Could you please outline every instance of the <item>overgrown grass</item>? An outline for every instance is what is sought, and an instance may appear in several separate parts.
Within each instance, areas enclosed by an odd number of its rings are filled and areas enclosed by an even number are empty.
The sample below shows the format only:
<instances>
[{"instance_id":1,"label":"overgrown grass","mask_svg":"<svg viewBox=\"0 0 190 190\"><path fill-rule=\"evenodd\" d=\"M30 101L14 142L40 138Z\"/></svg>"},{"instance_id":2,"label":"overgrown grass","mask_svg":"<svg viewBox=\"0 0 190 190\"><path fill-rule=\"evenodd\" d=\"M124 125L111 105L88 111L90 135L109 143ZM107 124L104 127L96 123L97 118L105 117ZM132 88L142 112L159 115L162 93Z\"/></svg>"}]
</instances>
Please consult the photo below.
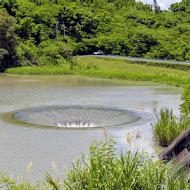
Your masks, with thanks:
<instances>
[{"instance_id":1,"label":"overgrown grass","mask_svg":"<svg viewBox=\"0 0 190 190\"><path fill-rule=\"evenodd\" d=\"M182 115L181 117L177 117L174 115L172 110L165 109L161 109L159 114L157 117L157 121L154 125L153 123L154 131L154 133L157 138L159 141L160 145L165 146L167 146L176 138L185 130L189 127L188 124L190 124L187 119L185 119Z\"/></svg>"},{"instance_id":2,"label":"overgrown grass","mask_svg":"<svg viewBox=\"0 0 190 190\"><path fill-rule=\"evenodd\" d=\"M0 175L0 186L5 189L16 190L36 190L38 189L59 190L63 189L68 190L186 190L190 189L190 183L188 183L189 177L183 172L185 168L172 168L168 163L167 165L159 161L154 162L145 154L134 153L128 152L123 155L122 151L119 157L114 147L115 143L112 139L104 143L102 142L95 142L91 145L90 149L90 153L89 157L83 157L75 163L74 163L65 180L61 181L58 179L53 180L53 178L48 174L46 174L46 182L41 185L31 186L27 181L22 184L18 184L9 177L3 176L5 175Z\"/></svg>"},{"instance_id":3,"label":"overgrown grass","mask_svg":"<svg viewBox=\"0 0 190 190\"><path fill-rule=\"evenodd\" d=\"M107 78L122 79L142 81L150 81L167 84L179 86L184 86L190 83L190 70L183 71L175 69L157 67L144 65L134 64L127 63L126 60L119 60L107 58L87 57L76 57L76 63L70 66L66 65L62 66L51 66L53 65L45 66L33 66L25 67L11 68L5 71L8 73L19 74L29 74L40 75L44 74L51 75L57 75L68 74L88 76Z\"/></svg>"},{"instance_id":4,"label":"overgrown grass","mask_svg":"<svg viewBox=\"0 0 190 190\"><path fill-rule=\"evenodd\" d=\"M90 148L90 155L88 159L83 159L74 164L68 175L66 180L64 181L65 189L68 190L120 190L124 189L129 190L176 190L182 189L184 190L190 188L190 184L187 183L187 179L182 174L176 179L176 169L171 169L169 165L166 165L161 162L152 162L150 158L147 155L143 154L127 152L126 154L121 153L119 157L117 156L113 140L105 143L97 143L93 144Z\"/></svg>"},{"instance_id":5,"label":"overgrown grass","mask_svg":"<svg viewBox=\"0 0 190 190\"><path fill-rule=\"evenodd\" d=\"M160 145L167 146L185 130L190 127L190 114L189 116L190 110L190 85L189 85L185 87L182 98L184 102L180 105L180 109L181 113L180 117L177 117L174 115L172 110L165 109L161 109L159 114L157 117L157 121L154 125L153 123L154 131L154 133L156 137L159 141Z\"/></svg>"}]
</instances>

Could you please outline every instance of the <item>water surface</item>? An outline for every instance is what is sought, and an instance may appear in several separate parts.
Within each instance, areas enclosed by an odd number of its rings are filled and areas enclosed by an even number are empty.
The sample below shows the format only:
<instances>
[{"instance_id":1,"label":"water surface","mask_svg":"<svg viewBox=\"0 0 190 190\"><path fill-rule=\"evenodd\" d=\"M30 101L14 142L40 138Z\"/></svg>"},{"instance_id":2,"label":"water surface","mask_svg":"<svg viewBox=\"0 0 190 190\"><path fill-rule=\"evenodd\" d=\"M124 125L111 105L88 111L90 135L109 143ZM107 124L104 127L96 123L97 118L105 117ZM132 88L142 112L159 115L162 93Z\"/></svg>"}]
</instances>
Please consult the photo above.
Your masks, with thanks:
<instances>
[{"instance_id":1,"label":"water surface","mask_svg":"<svg viewBox=\"0 0 190 190\"><path fill-rule=\"evenodd\" d=\"M24 178L29 178L33 180L43 178L46 170L52 175L57 174L52 167L52 161L57 165L57 172L62 174L66 171L65 166L69 167L72 161L76 159L83 153L88 154L89 146L93 140L103 140L109 137L114 138L117 142L118 153L121 148L124 150L136 150L148 152L150 155L155 156L161 151L155 144L153 137L151 124L156 120L155 114L155 110L165 107L174 109L174 113L179 114L178 106L180 103L181 89L174 87L164 85L160 85L149 82L138 82L130 81L87 78L74 76L23 76L0 74L0 150L1 154L0 159L0 171L6 171L15 178L20 175ZM81 130L62 130L51 127L36 127L34 121L34 126L27 126L11 120L7 115L18 111L50 106L79 106L102 107L126 110L130 110L141 115L143 119L121 127L101 128ZM30 172L26 173L26 168L31 161L32 165ZM131 143L127 140L130 134L132 138Z\"/></svg>"}]
</instances>

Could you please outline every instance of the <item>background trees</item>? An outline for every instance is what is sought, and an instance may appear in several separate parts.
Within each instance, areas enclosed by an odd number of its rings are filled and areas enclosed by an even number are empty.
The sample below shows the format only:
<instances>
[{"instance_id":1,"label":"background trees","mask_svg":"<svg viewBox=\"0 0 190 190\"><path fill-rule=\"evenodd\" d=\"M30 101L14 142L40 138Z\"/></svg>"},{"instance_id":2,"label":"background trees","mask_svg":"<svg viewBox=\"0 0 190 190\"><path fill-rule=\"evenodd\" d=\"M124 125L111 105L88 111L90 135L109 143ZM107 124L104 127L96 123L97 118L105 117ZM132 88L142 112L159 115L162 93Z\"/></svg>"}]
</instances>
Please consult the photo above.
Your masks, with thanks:
<instances>
[{"instance_id":1,"label":"background trees","mask_svg":"<svg viewBox=\"0 0 190 190\"><path fill-rule=\"evenodd\" d=\"M105 53L130 56L167 59L172 59L184 61L190 59L190 22L189 7L190 0L184 0L180 3L172 4L170 8L171 12L159 10L159 14L155 14L155 10L152 10L152 5L144 5L143 3L132 0L73 0L69 2L65 0L1 0L0 5L1 16L0 23L0 27L1 41L5 40L5 35L7 45L3 42L1 46L1 67L14 66L16 62L20 64L34 64L65 63L72 52L73 55L82 54L88 54L101 48ZM63 25L65 28L66 37L64 37ZM15 52L16 39L18 40ZM51 55L51 48L54 53ZM9 15L5 13L5 8ZM55 27L57 23L57 32Z\"/></svg>"},{"instance_id":2,"label":"background trees","mask_svg":"<svg viewBox=\"0 0 190 190\"><path fill-rule=\"evenodd\" d=\"M1 10L0 11L0 71L2 71L6 68L11 66L15 66L16 63L15 58L16 53L15 50L16 42L16 38L14 32L15 26L15 22L14 18L8 15L5 11Z\"/></svg>"}]
</instances>

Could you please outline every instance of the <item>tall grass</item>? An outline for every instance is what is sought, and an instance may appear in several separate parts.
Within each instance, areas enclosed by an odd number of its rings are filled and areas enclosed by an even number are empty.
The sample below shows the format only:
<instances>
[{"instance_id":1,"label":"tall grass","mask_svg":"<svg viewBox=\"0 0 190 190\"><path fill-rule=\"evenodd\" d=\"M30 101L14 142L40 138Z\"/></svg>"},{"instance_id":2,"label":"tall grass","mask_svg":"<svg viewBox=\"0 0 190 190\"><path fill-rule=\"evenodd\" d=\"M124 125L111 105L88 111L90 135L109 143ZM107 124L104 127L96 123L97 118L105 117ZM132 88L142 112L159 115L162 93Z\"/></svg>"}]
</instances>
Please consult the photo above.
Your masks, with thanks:
<instances>
[{"instance_id":1,"label":"tall grass","mask_svg":"<svg viewBox=\"0 0 190 190\"><path fill-rule=\"evenodd\" d=\"M115 150L113 140L105 143L97 143L93 144L90 148L90 155L88 159L83 158L75 164L73 166L69 173L68 172L67 178L64 182L65 188L67 190L178 190L182 189L184 190L190 188L190 184L187 183L187 178L182 174L176 178L176 170L170 168L169 165L166 165L161 162L152 162L150 158L145 154L134 153L128 152L125 155L121 152L120 156L117 155Z\"/></svg>"},{"instance_id":2,"label":"tall grass","mask_svg":"<svg viewBox=\"0 0 190 190\"><path fill-rule=\"evenodd\" d=\"M60 189L69 190L186 190L190 189L190 185L188 182L189 178L186 174L181 172L180 168L171 168L170 164L166 165L160 161L153 162L145 153L143 154L128 152L124 154L122 152L119 156L115 148L115 142L112 140L105 142L95 142L91 145L90 150L90 155L87 157L83 157L75 163L74 162L72 167L68 173L66 178L63 182L59 178L55 180L46 172L46 183L40 184L36 186L32 186L27 182L22 183L18 184L9 177L4 175L0 175L0 187L3 187L3 189L16 190L37 190L41 189L54 190L62 190Z\"/></svg>"},{"instance_id":3,"label":"tall grass","mask_svg":"<svg viewBox=\"0 0 190 190\"><path fill-rule=\"evenodd\" d=\"M182 117L177 117L174 115L172 110L166 109L161 109L159 115L157 115L157 122L154 124L153 125L154 129L154 133L157 138L159 141L160 145L165 146L167 146L177 137L185 130L189 127L188 125L188 121L184 118L181 116Z\"/></svg>"}]
</instances>

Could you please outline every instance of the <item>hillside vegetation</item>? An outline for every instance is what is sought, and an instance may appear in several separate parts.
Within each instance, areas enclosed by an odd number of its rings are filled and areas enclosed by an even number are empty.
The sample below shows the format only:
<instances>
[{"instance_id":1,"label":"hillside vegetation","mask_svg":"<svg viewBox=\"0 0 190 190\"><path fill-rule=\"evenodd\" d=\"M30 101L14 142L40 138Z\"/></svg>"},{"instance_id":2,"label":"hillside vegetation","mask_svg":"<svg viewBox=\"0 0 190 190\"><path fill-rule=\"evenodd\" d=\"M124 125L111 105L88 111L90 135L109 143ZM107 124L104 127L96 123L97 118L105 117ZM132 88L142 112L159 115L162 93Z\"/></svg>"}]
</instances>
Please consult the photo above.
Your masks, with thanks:
<instances>
[{"instance_id":1,"label":"hillside vegetation","mask_svg":"<svg viewBox=\"0 0 190 190\"><path fill-rule=\"evenodd\" d=\"M8 67L19 65L33 65L64 64L71 59L73 55L85 54L89 54L99 49L103 50L107 54L111 54L141 57L180 60L190 60L190 8L188 0L184 0L180 3L171 4L170 11L161 11L156 14L151 5L145 5L142 3L131 0L74 0L70 1L64 0L0 0L0 69L3 70Z\"/></svg>"}]
</instances>

